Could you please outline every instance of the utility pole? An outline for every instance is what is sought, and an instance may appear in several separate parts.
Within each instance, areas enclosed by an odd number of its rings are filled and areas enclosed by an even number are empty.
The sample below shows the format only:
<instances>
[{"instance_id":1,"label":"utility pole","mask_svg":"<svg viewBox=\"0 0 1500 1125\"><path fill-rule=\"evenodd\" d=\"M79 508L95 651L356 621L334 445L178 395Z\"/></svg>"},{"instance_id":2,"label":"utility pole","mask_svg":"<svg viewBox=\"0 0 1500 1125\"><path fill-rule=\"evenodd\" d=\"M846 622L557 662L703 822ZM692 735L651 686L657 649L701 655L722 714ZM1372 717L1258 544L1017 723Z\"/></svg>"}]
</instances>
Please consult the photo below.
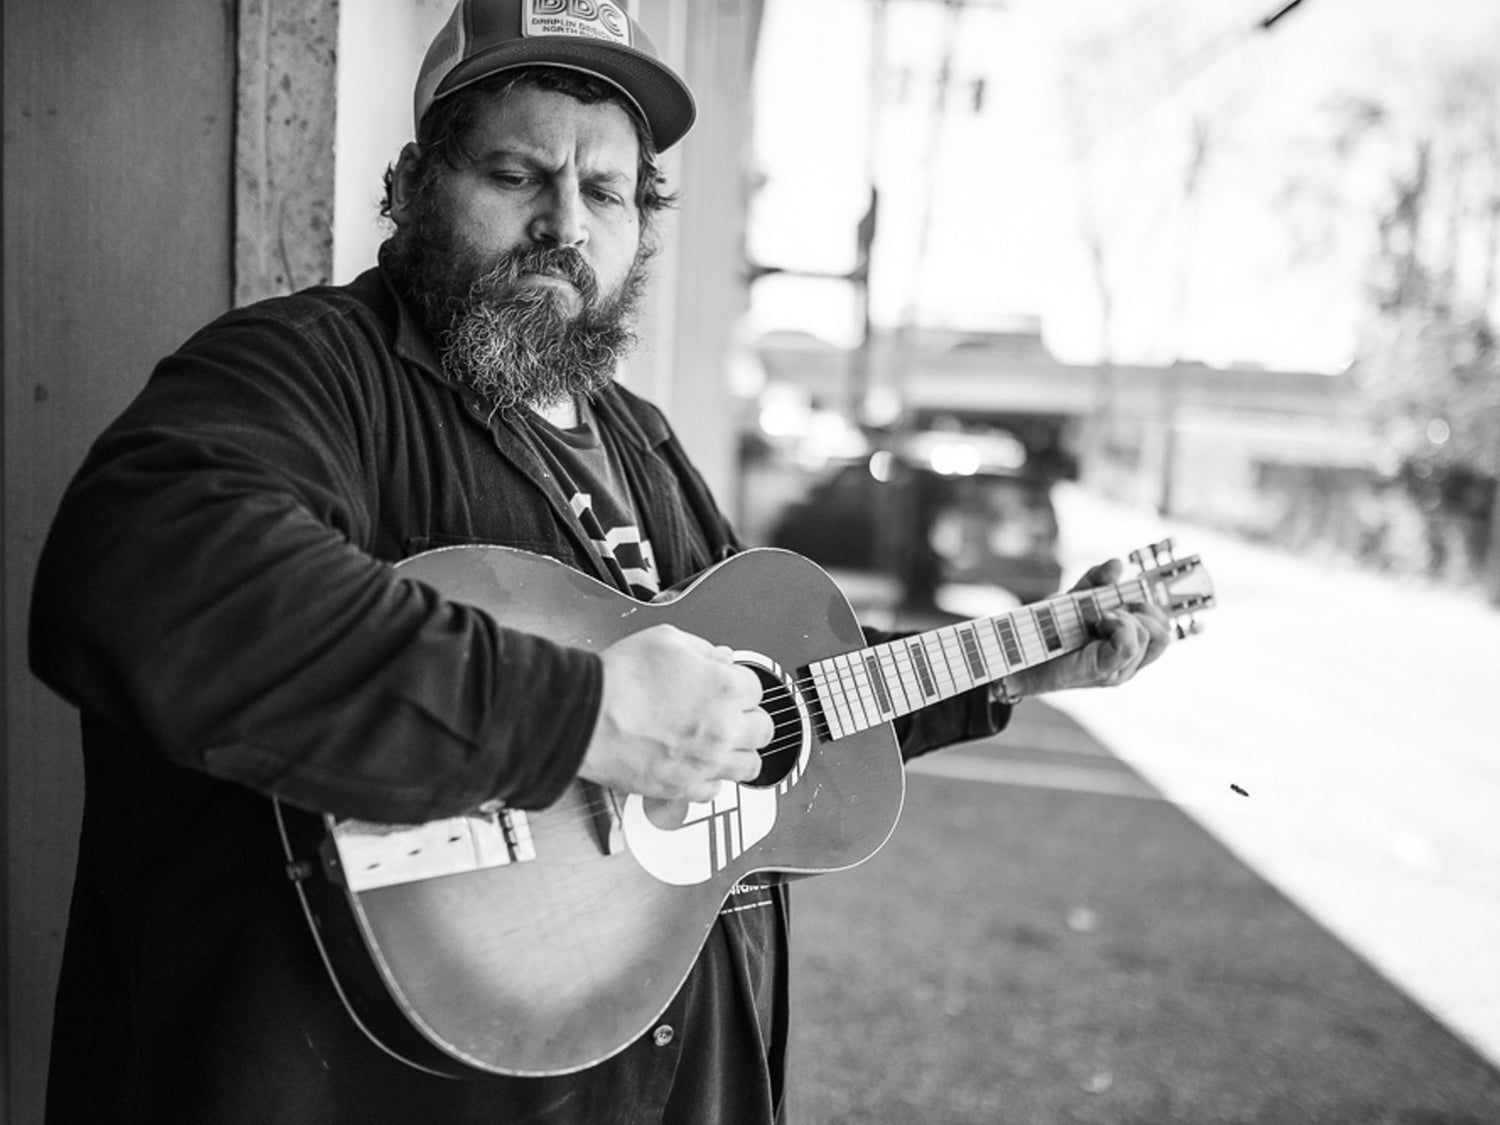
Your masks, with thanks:
<instances>
[{"instance_id":1,"label":"utility pole","mask_svg":"<svg viewBox=\"0 0 1500 1125\"><path fill-rule=\"evenodd\" d=\"M855 228L855 259L853 267L846 273L789 268L762 262L748 261L746 273L747 281L752 283L771 274L842 281L853 286L859 320L857 343L850 353L838 405L845 418L858 419L872 382L873 361L871 308L869 288L873 247L877 232L879 197L877 178L879 155L881 88L886 68L885 51L888 0L873 0L868 77L868 101L865 180L868 185L868 203Z\"/></svg>"},{"instance_id":2,"label":"utility pole","mask_svg":"<svg viewBox=\"0 0 1500 1125\"><path fill-rule=\"evenodd\" d=\"M950 95L955 85L968 85L972 91L972 111L977 113L983 106L985 82L982 76L971 81L960 80L955 74L955 59L965 11L976 0L932 0L942 3L946 11L934 87L931 128L927 132L927 152L921 163L925 175L917 225L916 255L901 313L896 328L890 366L892 381L898 395L905 400L911 352L910 337L919 313L922 285L931 249L936 201L937 178L941 164L945 127L950 111ZM982 6L1000 8L1007 6L1002 2Z\"/></svg>"}]
</instances>

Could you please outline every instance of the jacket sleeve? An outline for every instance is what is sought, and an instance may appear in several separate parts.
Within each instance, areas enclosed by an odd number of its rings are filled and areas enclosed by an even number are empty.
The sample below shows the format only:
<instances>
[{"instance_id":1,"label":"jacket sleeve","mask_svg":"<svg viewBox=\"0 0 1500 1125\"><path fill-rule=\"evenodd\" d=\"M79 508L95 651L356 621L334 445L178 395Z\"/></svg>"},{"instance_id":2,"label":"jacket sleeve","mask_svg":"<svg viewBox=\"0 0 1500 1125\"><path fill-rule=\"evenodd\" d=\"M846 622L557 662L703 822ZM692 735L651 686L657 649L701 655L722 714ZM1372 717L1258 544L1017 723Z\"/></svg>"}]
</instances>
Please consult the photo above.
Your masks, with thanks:
<instances>
[{"instance_id":1,"label":"jacket sleeve","mask_svg":"<svg viewBox=\"0 0 1500 1125\"><path fill-rule=\"evenodd\" d=\"M500 627L480 611L445 601L366 552L381 497L370 425L380 407L376 379L356 345L263 310L229 315L161 364L140 396L97 442L65 496L40 559L30 622L31 665L40 678L84 711L138 733L177 764L239 782L307 808L384 821L416 821L462 811L495 797L524 808L550 804L575 774L597 713L603 673L596 656Z\"/></svg>"}]
</instances>

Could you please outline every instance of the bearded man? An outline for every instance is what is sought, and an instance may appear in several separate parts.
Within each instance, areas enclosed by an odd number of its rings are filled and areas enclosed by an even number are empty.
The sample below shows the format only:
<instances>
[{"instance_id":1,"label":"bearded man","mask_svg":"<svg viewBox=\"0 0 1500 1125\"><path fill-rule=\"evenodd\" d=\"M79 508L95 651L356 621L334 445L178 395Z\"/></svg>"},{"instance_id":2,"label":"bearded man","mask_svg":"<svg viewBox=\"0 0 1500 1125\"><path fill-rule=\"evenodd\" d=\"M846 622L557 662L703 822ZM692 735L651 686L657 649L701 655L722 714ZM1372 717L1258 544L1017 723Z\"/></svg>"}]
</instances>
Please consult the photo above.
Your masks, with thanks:
<instances>
[{"instance_id":1,"label":"bearded man","mask_svg":"<svg viewBox=\"0 0 1500 1125\"><path fill-rule=\"evenodd\" d=\"M549 0L462 0L429 52L416 87L417 137L388 173L386 211L396 226L375 267L347 286L321 287L227 313L162 362L141 394L97 442L65 497L40 563L32 617L33 669L81 710L87 791L78 869L57 1008L47 1113L51 1122L293 1122L768 1123L785 1119L787 891L774 877L735 886L675 995L638 1038L587 1064L540 1076L424 1069L365 1033L373 1015L339 991L305 918L299 888L327 875L286 859L275 809L406 826L487 810L544 810L583 783L595 792L703 802L757 775L775 724L760 703L762 682L724 647L662 623L594 650L551 641L403 577L391 564L440 545L501 544L548 556L644 600L737 552L740 545L660 412L615 382L666 194L656 157L693 121L692 96L615 4L560 5ZM1127 679L1166 644L1161 613L1145 608L1109 616L1090 646L1005 686L1027 692ZM898 724L904 756L1000 730L1012 704L979 687Z\"/></svg>"}]
</instances>

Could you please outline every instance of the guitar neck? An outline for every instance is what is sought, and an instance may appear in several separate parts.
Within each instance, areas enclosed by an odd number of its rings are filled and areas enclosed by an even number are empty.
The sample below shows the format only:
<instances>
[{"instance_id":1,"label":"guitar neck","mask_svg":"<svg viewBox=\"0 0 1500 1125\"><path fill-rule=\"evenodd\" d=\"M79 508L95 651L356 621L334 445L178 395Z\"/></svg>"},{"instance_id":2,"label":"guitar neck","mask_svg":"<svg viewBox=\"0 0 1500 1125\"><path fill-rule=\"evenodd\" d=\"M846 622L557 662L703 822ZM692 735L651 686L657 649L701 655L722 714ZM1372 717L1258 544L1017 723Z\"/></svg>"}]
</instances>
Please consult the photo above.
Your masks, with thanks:
<instances>
[{"instance_id":1,"label":"guitar neck","mask_svg":"<svg viewBox=\"0 0 1500 1125\"><path fill-rule=\"evenodd\" d=\"M808 666L808 674L817 690L830 737L837 739L861 731L1083 647L1096 636L1094 626L1107 611L1152 600L1151 582L1144 575L1134 580L1059 596L997 616L974 619L818 661Z\"/></svg>"}]
</instances>

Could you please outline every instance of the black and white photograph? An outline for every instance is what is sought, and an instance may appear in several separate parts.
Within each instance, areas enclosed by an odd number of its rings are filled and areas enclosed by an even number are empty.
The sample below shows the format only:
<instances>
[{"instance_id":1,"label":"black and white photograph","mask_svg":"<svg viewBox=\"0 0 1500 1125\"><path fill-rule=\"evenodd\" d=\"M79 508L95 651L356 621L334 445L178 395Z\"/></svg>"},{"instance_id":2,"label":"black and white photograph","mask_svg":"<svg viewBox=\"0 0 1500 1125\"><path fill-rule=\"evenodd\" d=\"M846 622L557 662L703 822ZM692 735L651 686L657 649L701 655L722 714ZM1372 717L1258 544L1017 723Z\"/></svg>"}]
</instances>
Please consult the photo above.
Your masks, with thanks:
<instances>
[{"instance_id":1,"label":"black and white photograph","mask_svg":"<svg viewBox=\"0 0 1500 1125\"><path fill-rule=\"evenodd\" d=\"M1474 0L4 0L0 182L0 624L0 1125L1500 1125L1500 3Z\"/></svg>"}]
</instances>

